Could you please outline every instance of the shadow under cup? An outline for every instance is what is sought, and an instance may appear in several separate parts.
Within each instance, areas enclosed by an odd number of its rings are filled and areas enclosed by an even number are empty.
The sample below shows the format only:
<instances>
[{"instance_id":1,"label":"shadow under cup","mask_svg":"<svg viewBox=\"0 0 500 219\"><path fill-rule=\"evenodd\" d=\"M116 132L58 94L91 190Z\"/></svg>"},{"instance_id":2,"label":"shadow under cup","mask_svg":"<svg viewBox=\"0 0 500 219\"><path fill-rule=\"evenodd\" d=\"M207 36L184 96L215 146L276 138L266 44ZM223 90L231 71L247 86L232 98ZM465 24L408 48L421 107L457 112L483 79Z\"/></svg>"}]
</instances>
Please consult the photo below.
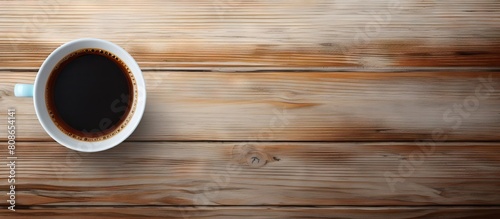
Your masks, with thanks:
<instances>
[{"instance_id":1,"label":"shadow under cup","mask_svg":"<svg viewBox=\"0 0 500 219\"><path fill-rule=\"evenodd\" d=\"M66 135L79 141L92 142L105 140L113 137L125 128L130 121L137 107L138 92L136 80L130 69L120 57L106 50L98 48L84 48L72 52L64 57L55 65L48 78L45 88L45 102L48 113L55 126Z\"/></svg>"}]
</instances>

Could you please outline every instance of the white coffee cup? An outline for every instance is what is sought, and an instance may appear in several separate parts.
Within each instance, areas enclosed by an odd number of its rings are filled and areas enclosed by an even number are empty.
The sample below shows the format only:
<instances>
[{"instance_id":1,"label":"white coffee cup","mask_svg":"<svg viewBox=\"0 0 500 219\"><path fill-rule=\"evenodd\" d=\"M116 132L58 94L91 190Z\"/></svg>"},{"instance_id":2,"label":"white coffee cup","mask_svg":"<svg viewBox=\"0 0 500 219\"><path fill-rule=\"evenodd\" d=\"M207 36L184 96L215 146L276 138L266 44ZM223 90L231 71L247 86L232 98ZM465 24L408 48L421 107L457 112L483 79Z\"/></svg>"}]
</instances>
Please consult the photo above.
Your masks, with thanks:
<instances>
[{"instance_id":1,"label":"white coffee cup","mask_svg":"<svg viewBox=\"0 0 500 219\"><path fill-rule=\"evenodd\" d=\"M124 141L127 137L131 135L138 125L144 112L146 101L146 93L145 82L140 68L132 56L123 49L117 45L105 40L90 38L82 38L64 44L52 52L43 63L39 70L33 85L29 84L16 84L14 90L15 96L22 97L33 97L35 110L39 121L46 132L57 142L66 147L77 151L88 152L93 152L102 151L113 147ZM85 141L72 137L61 130L53 121L50 116L48 111L45 97L46 87L49 77L55 67L63 58L76 51L87 48L92 48L105 50L117 56L129 68L135 79L137 92L134 109L130 111L129 120L122 129L115 134L108 138L97 141Z\"/></svg>"}]
</instances>

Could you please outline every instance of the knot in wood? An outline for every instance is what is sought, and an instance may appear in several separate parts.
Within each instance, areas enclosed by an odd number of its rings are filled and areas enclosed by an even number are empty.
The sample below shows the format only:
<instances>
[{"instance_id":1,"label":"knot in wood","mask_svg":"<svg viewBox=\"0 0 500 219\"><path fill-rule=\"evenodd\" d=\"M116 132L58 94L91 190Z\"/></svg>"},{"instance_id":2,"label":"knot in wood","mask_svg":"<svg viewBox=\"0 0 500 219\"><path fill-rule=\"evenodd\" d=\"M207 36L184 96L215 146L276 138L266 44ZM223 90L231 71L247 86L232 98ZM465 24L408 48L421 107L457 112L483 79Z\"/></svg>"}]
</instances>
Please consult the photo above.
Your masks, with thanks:
<instances>
[{"instance_id":1,"label":"knot in wood","mask_svg":"<svg viewBox=\"0 0 500 219\"><path fill-rule=\"evenodd\" d=\"M259 168L263 166L267 163L267 156L261 152L257 151L250 151L246 156L246 161L249 166L253 168Z\"/></svg>"}]
</instances>

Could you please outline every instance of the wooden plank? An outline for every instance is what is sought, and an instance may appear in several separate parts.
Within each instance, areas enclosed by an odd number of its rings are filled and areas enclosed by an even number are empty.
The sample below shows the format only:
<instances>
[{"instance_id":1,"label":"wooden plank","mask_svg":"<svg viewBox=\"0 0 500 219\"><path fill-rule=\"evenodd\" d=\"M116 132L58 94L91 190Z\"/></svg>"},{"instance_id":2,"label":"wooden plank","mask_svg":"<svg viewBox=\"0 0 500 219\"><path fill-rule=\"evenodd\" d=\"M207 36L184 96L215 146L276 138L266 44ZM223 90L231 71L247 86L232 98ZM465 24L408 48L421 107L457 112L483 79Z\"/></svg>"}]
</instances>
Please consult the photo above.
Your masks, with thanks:
<instances>
[{"instance_id":1,"label":"wooden plank","mask_svg":"<svg viewBox=\"0 0 500 219\"><path fill-rule=\"evenodd\" d=\"M42 205L47 206L154 205L271 205L303 206L307 205L368 206L471 205L497 205L500 201L500 143L442 143L420 146L414 143L250 143L243 142L223 143L183 142L134 142L124 143L110 150L97 153L77 153L55 143L43 142L20 143L16 147L16 203L20 206ZM7 180L0 180L0 188L8 188ZM8 171L0 171L0 178L7 178Z\"/></svg>"},{"instance_id":2,"label":"wooden plank","mask_svg":"<svg viewBox=\"0 0 500 219\"><path fill-rule=\"evenodd\" d=\"M105 1L80 2L53 0L37 1L2 1L0 11L0 67L39 67L49 53L64 42L83 37L95 37L113 41L128 50L139 62L141 67L194 67L211 68L225 66L270 67L311 67L352 66L373 68L403 66L434 67L441 66L499 66L500 52L500 5L498 1L479 0L472 3L466 0L442 1L381 0L371 1L330 0L258 1L231 0L211 1L122 1L118 4Z\"/></svg>"},{"instance_id":3,"label":"wooden plank","mask_svg":"<svg viewBox=\"0 0 500 219\"><path fill-rule=\"evenodd\" d=\"M393 207L298 207L291 208L287 207L199 207L193 208L171 207L107 207L87 208L83 207L74 208L62 207L60 208L50 208L20 209L15 212L0 212L0 216L18 219L44 218L57 219L69 218L88 219L98 218L103 219L121 219L125 218L136 219L150 218L154 219L175 218L181 218L186 219L190 218L197 219L213 218L222 219L232 219L236 217L253 218L264 218L268 219L281 218L328 218L361 219L369 218L376 219L384 219L388 218L399 219L453 219L457 218L464 219L488 219L500 217L500 207L405 207L401 208Z\"/></svg>"},{"instance_id":4,"label":"wooden plank","mask_svg":"<svg viewBox=\"0 0 500 219\"><path fill-rule=\"evenodd\" d=\"M391 141L433 139L433 132L444 132L448 141L500 141L500 73L484 71L452 72L291 72L240 73L145 71L148 96L145 114L137 130L129 139L135 141L180 140L281 141ZM33 83L36 72L0 72L2 79L0 83L0 118L6 118L7 107L17 108L17 139L23 141L47 141L51 140L41 127L35 115L32 99L13 97L14 83ZM5 128L7 119L0 119L0 127ZM0 138L6 138L6 131L0 131Z\"/></svg>"}]
</instances>

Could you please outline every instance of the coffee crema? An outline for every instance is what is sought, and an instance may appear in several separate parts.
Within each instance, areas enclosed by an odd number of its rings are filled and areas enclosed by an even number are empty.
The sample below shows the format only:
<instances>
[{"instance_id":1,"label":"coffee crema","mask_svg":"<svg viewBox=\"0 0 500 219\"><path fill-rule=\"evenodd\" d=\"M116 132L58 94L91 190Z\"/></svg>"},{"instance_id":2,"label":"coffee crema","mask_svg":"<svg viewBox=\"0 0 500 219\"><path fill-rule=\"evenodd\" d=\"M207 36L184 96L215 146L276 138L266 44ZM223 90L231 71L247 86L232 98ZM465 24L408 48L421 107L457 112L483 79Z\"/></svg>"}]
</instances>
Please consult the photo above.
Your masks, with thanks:
<instances>
[{"instance_id":1,"label":"coffee crema","mask_svg":"<svg viewBox=\"0 0 500 219\"><path fill-rule=\"evenodd\" d=\"M137 104L137 87L135 79L129 67L117 56L106 50L94 48L88 48L75 51L63 58L54 68L49 76L45 90L45 99L48 112L53 122L62 132L71 137L83 141L101 141L116 135L125 127L132 117Z\"/></svg>"}]
</instances>

